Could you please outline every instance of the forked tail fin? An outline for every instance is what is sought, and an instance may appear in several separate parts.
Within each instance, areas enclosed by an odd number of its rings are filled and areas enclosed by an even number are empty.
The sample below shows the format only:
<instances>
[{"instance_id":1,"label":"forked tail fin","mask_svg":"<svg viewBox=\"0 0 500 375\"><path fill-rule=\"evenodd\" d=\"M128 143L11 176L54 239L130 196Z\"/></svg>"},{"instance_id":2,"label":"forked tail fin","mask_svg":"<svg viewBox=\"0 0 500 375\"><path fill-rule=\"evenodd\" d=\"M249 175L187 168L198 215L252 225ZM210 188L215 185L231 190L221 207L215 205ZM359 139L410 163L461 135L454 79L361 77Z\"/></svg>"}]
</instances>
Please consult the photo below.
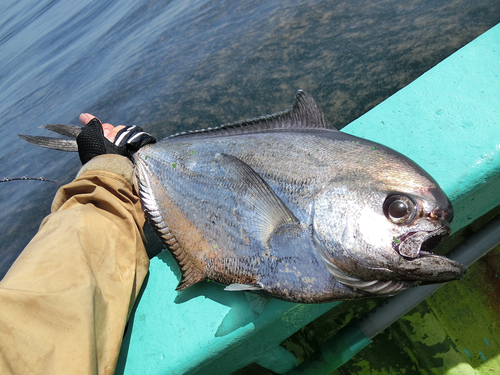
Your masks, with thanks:
<instances>
[{"instance_id":1,"label":"forked tail fin","mask_svg":"<svg viewBox=\"0 0 500 375\"><path fill-rule=\"evenodd\" d=\"M78 148L75 138L80 134L82 127L78 126L71 125L55 124L49 124L41 126L41 127L55 132L62 135L69 137L74 139L66 139L38 136L24 135L18 134L22 139L36 146L63 151L72 152L77 152Z\"/></svg>"}]
</instances>

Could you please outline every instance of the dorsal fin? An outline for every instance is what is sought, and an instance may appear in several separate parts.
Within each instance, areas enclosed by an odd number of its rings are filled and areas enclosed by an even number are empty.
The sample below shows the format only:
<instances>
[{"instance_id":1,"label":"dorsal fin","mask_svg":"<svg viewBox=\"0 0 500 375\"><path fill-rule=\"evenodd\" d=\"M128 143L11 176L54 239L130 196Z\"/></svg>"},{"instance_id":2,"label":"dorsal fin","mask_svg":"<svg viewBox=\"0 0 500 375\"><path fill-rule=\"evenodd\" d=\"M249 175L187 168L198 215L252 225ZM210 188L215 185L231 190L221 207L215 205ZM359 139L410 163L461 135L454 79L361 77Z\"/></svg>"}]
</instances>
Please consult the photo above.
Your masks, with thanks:
<instances>
[{"instance_id":1,"label":"dorsal fin","mask_svg":"<svg viewBox=\"0 0 500 375\"><path fill-rule=\"evenodd\" d=\"M323 129L336 130L328 121L322 112L315 100L309 95L300 89L296 94L292 107L284 111L274 114L257 118L241 121L214 128L210 128L180 133L169 136L172 137L217 136L228 135L257 133L276 130Z\"/></svg>"}]
</instances>

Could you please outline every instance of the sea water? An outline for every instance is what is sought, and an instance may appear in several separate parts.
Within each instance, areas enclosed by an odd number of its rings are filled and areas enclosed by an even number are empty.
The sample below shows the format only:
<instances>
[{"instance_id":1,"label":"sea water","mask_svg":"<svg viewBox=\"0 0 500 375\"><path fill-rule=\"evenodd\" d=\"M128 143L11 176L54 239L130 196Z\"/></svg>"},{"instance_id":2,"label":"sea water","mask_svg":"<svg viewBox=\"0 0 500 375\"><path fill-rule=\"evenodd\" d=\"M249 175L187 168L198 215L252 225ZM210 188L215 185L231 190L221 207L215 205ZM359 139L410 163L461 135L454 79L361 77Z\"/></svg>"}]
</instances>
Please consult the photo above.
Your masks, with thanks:
<instances>
[{"instance_id":1,"label":"sea water","mask_svg":"<svg viewBox=\"0 0 500 375\"><path fill-rule=\"evenodd\" d=\"M89 112L112 124L139 124L158 138L180 131L216 126L238 120L270 114L291 106L296 89L304 89L315 98L333 125L341 128L410 82L458 49L500 21L500 2L496 0L411 0L407 1L371 0L304 1L296 0L213 1L205 0L111 0L105 2L94 0L1 0L0 8L0 177L30 176L57 179L61 185L72 180L80 165L78 155L37 148L24 142L16 134L49 135L38 126L49 123L77 124L80 112ZM0 183L0 279L35 234L43 218L50 213L50 204L59 185L38 181ZM153 237L147 246L151 256L161 250L161 245Z\"/></svg>"}]
</instances>

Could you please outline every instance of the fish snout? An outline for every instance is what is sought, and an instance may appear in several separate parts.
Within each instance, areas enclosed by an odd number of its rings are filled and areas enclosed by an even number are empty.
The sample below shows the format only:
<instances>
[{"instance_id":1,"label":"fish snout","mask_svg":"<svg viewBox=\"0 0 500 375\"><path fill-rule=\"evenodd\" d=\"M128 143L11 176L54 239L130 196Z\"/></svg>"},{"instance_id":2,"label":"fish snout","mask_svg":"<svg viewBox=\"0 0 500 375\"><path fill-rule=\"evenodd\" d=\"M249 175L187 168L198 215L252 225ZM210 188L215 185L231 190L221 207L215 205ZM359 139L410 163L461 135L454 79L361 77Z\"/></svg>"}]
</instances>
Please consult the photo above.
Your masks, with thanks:
<instances>
[{"instance_id":1,"label":"fish snout","mask_svg":"<svg viewBox=\"0 0 500 375\"><path fill-rule=\"evenodd\" d=\"M437 208L432 211L429 215L430 219L431 219L438 222L443 223L448 226L452 222L454 215L453 209L450 206L445 209L439 209Z\"/></svg>"},{"instance_id":2,"label":"fish snout","mask_svg":"<svg viewBox=\"0 0 500 375\"><path fill-rule=\"evenodd\" d=\"M408 275L412 275L414 280L419 280L422 285L446 282L462 279L468 272L468 268L460 263L443 256L440 256L429 253L421 253L421 256L410 263L416 262L413 266L408 267L407 271Z\"/></svg>"}]
</instances>

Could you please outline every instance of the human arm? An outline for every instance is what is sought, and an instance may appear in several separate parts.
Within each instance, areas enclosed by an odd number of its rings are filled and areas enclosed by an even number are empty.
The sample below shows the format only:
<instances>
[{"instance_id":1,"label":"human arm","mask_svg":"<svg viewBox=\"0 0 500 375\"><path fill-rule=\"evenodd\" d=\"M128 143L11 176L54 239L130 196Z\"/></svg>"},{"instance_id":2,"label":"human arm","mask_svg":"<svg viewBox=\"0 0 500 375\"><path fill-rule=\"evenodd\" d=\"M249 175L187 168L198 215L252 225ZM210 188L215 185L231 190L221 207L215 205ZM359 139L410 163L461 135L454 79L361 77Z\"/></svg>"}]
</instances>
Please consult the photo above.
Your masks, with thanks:
<instances>
[{"instance_id":1,"label":"human arm","mask_svg":"<svg viewBox=\"0 0 500 375\"><path fill-rule=\"evenodd\" d=\"M75 180L59 189L52 205L52 212L42 223L39 231L22 253L0 283L0 374L113 374L126 323L150 264L142 241L142 230L145 220L138 197L133 188L133 165L126 157L115 155L102 155L91 160L82 168Z\"/></svg>"}]
</instances>

